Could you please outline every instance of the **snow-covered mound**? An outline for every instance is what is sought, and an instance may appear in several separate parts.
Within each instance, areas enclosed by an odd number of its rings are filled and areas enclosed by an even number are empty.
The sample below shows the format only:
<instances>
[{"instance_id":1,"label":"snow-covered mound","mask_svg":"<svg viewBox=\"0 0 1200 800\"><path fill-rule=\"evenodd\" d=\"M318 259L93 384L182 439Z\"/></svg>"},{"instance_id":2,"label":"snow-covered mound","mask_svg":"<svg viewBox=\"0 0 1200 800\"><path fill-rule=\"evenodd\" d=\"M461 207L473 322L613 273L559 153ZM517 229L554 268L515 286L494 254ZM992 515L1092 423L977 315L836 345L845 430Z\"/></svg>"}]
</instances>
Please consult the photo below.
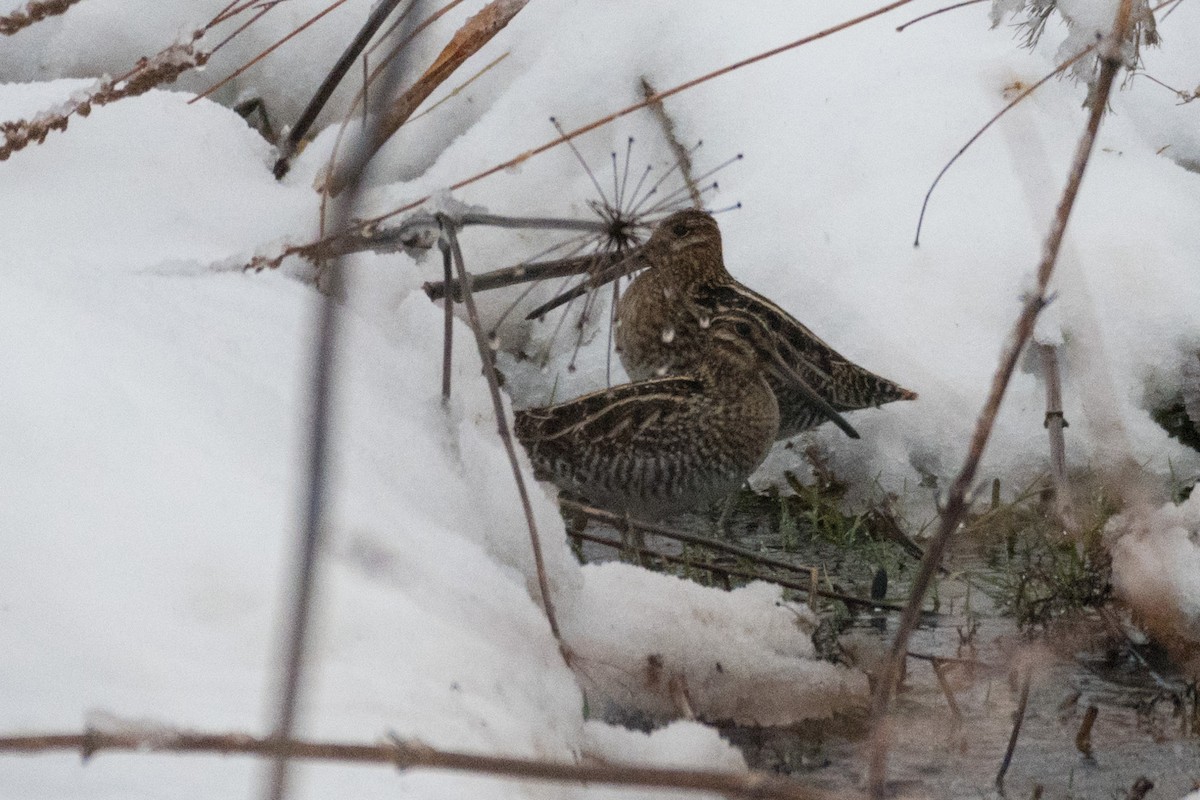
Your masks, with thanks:
<instances>
[{"instance_id":1,"label":"snow-covered mound","mask_svg":"<svg viewBox=\"0 0 1200 800\"><path fill-rule=\"evenodd\" d=\"M1151 630L1165 641L1176 644L1193 653L1200 652L1200 493L1194 493L1180 506L1168 504L1156 509L1133 510L1112 520L1107 533L1112 538L1113 574L1114 587Z\"/></svg>"}]
</instances>

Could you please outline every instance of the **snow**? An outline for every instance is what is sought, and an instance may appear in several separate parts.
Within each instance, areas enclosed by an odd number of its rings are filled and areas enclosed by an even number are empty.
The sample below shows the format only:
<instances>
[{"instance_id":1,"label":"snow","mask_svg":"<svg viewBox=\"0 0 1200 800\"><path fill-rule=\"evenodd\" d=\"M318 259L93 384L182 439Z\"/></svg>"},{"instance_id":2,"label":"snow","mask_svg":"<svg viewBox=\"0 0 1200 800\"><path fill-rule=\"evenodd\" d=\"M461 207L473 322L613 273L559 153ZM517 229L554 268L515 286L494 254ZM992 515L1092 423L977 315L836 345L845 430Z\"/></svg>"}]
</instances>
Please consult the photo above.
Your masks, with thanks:
<instances>
[{"instance_id":1,"label":"snow","mask_svg":"<svg viewBox=\"0 0 1200 800\"><path fill-rule=\"evenodd\" d=\"M78 729L87 722L266 732L280 602L299 505L313 315L318 301L307 265L247 274L235 266L318 234L318 199L310 187L324 167L355 85L342 89L285 181L272 179L273 149L221 104L189 99L325 6L323 0L289 0L176 85L100 108L1 163L0 372L5 378L0 447L0 685L4 732ZM335 496L303 734L368 742L391 731L441 747L562 759L609 759L741 770L741 756L703 722L680 722L644 735L585 717L609 706L672 719L685 699L702 721L800 722L863 703L865 677L813 659L813 616L761 583L727 593L623 565L577 566L546 486L532 491L555 603L577 668L564 665L540 607L524 523L468 329L456 322L453 400L440 404L441 314L418 288L441 274L438 259L366 255L349 259L333 463ZM1084 119L1080 84L1053 81L1006 117L952 169L934 194L919 250L910 247L920 198L943 162L1012 95L1050 70L1066 32L1055 26L1031 53L975 6L896 32L892 15L700 86L665 103L684 142L702 139L700 170L743 151L710 203L745 207L720 216L730 271L793 313L849 357L921 394L921 400L854 414L859 443L824 428L801 438L829 452L833 469L855 484L917 495L953 476L1034 265ZM1062 342L1068 455L1074 468L1130 456L1159 476L1197 474L1200 460L1152 423L1146 410L1184 385L1200 345L1194 221L1199 208L1200 108L1141 78L1114 99L1070 227L1039 341ZM379 212L445 187L552 138L551 114L569 128L639 100L641 75L661 89L870 9L870 3L762 2L747 16L723 1L531 4L451 82L510 54L458 96L406 128L381 151L366 202ZM199 26L225 2L91 0L15 36L0 53L0 120L27 118L54 107ZM245 797L261 776L251 760L135 755L5 757L0 793L28 798ZM1171 624L1195 637L1197 499L1123 521L1115 530L1115 577L1133 603L1172 601ZM513 405L564 397L604 384L607 334L594 324L570 373L574 338L511 314L500 334ZM370 4L350 0L216 95L221 102L260 93L279 126L295 118ZM561 147L439 200L513 214L585 216L595 189ZM299 796L511 797L613 794L437 773L304 765ZM1032 358L1016 374L979 478L1014 489L1045 468L1044 385ZM634 174L649 160L660 173L670 154L655 118L641 111L578 140L583 157L600 169L635 136ZM1150 74L1174 87L1192 86L1200 10L1185 2L1159 27L1165 46L1142 51ZM552 234L468 230L461 238L472 270L506 266L556 241ZM420 69L480 1L455 8L414 51ZM781 446L756 481L804 467ZM501 317L516 290L479 296L488 320ZM511 357L516 349L550 352L549 370ZM530 308L558 287L540 287L525 301Z\"/></svg>"},{"instance_id":2,"label":"snow","mask_svg":"<svg viewBox=\"0 0 1200 800\"><path fill-rule=\"evenodd\" d=\"M1149 628L1168 642L1200 644L1200 494L1194 494L1182 505L1166 504L1159 508L1126 513L1111 521L1107 533L1114 541L1112 545L1114 586Z\"/></svg>"}]
</instances>

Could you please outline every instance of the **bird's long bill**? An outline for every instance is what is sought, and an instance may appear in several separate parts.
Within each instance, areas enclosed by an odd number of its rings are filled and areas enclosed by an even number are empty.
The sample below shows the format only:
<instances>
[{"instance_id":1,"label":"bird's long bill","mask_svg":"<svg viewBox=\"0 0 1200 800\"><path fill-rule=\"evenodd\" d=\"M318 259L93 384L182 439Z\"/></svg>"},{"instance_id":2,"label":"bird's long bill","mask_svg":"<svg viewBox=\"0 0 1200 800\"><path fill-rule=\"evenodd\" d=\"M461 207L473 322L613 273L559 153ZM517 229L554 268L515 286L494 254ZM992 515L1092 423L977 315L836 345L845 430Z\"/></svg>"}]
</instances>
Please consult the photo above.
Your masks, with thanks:
<instances>
[{"instance_id":1,"label":"bird's long bill","mask_svg":"<svg viewBox=\"0 0 1200 800\"><path fill-rule=\"evenodd\" d=\"M773 363L792 383L805 397L806 401L823 414L848 435L851 439L859 439L860 435L831 405L812 388L799 372L786 362L775 348L770 348L770 355Z\"/></svg>"},{"instance_id":2,"label":"bird's long bill","mask_svg":"<svg viewBox=\"0 0 1200 800\"><path fill-rule=\"evenodd\" d=\"M527 314L526 320L532 320L540 318L552 310L573 300L578 297L615 279L629 274L642 267L640 256L643 251L639 248L631 251L623 258L611 266L584 280L575 286L539 306Z\"/></svg>"}]
</instances>

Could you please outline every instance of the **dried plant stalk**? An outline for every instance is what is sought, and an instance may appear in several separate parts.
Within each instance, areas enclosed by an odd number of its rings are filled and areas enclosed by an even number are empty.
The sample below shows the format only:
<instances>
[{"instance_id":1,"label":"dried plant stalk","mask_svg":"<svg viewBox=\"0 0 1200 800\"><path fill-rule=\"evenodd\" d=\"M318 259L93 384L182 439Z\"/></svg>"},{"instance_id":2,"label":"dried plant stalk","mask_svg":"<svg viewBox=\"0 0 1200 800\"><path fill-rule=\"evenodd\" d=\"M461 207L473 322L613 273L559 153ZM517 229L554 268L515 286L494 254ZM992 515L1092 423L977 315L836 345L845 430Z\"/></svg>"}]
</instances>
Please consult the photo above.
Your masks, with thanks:
<instances>
[{"instance_id":1,"label":"dried plant stalk","mask_svg":"<svg viewBox=\"0 0 1200 800\"><path fill-rule=\"evenodd\" d=\"M1116 73L1121 66L1120 47L1130 29L1131 0L1122 0L1110 39L1100 49L1102 66L1097 85L1096 101L1090 107L1088 121L1077 147L1071 170L1045 244L1042 258L1038 266L1036 291L1027 296L996 370L988 396L978 418L963 466L951 487L937 532L930 542L913 583L909 600L901 617L887 665L877 684L872 706L874 726L870 751L870 795L877 800L884 798L889 740L887 729L887 716L905 659L908 643L918 621L924 597L954 533L959 527L968 509L966 495L971 487L1005 393L1022 351L1032 335L1038 315L1047 302L1046 294L1065 232L1095 141Z\"/></svg>"},{"instance_id":2,"label":"dried plant stalk","mask_svg":"<svg viewBox=\"0 0 1200 800\"><path fill-rule=\"evenodd\" d=\"M284 177L290 168L290 161L300 143L351 66L374 35L402 0L384 0L375 6L359 31L327 75L287 136L279 145L280 155L272 169L277 179ZM411 11L411 6L404 13Z\"/></svg>"},{"instance_id":3,"label":"dried plant stalk","mask_svg":"<svg viewBox=\"0 0 1200 800\"><path fill-rule=\"evenodd\" d=\"M63 14L79 0L31 0L22 8L0 16L0 35L11 35L46 18Z\"/></svg>"},{"instance_id":4,"label":"dried plant stalk","mask_svg":"<svg viewBox=\"0 0 1200 800\"><path fill-rule=\"evenodd\" d=\"M686 186L694 208L703 209L704 205L699 189L693 176L693 168L690 151L679 140L673 120L667 113L660 96L647 77L643 76L639 79L643 96L650 102L649 109L661 126L669 147L680 170L681 175Z\"/></svg>"},{"instance_id":5,"label":"dried plant stalk","mask_svg":"<svg viewBox=\"0 0 1200 800\"><path fill-rule=\"evenodd\" d=\"M463 301L468 313L468 321L474 334L492 402L497 424L497 430L505 449L515 481L530 537L540 594L552 634L558 642L564 659L570 663L570 652L562 639L555 612L545 567L541 542L528 493L504 410L494 363L494 352L488 343L473 296L456 230L457 223L445 217L440 218L463 290Z\"/></svg>"},{"instance_id":6,"label":"dried plant stalk","mask_svg":"<svg viewBox=\"0 0 1200 800\"><path fill-rule=\"evenodd\" d=\"M1004 779L1011 763L1026 713L1030 690L1032 668L1027 666L1022 677L1020 695L1017 709L1014 715L1013 725L1005 752L995 780L995 787L1003 794Z\"/></svg>"},{"instance_id":7,"label":"dried plant stalk","mask_svg":"<svg viewBox=\"0 0 1200 800\"><path fill-rule=\"evenodd\" d=\"M1064 430L1067 424L1063 415L1061 381L1056 346L1042 343L1038 348L1041 358L1047 396L1046 403L1045 425L1048 434L1051 460L1051 471L1054 483L1056 511L1061 525L1073 537L1078 537L1079 529L1067 477Z\"/></svg>"},{"instance_id":8,"label":"dried plant stalk","mask_svg":"<svg viewBox=\"0 0 1200 800\"><path fill-rule=\"evenodd\" d=\"M335 0L332 3L302 23L286 35L272 44L228 75L189 101L190 105L216 92L295 37L306 30L322 18L333 11L348 0Z\"/></svg>"},{"instance_id":9,"label":"dried plant stalk","mask_svg":"<svg viewBox=\"0 0 1200 800\"><path fill-rule=\"evenodd\" d=\"M330 174L323 189L333 196L345 188L347 176L357 173L374 154L412 115L424 100L468 59L489 42L524 8L529 0L494 0L465 22L427 70L410 88L390 104L373 138L367 147L342 160Z\"/></svg>"},{"instance_id":10,"label":"dried plant stalk","mask_svg":"<svg viewBox=\"0 0 1200 800\"><path fill-rule=\"evenodd\" d=\"M125 98L140 95L161 84L174 82L182 73L206 63L211 53L196 48L196 42L205 34L206 28L192 32L190 37L165 48L153 57L140 59L135 67L123 76L100 82L97 88L67 102L65 110L40 114L33 118L0 123L0 129L5 139L0 146L0 161L6 160L14 153L31 144L41 144L50 132L66 130L71 116L87 117L93 109Z\"/></svg>"},{"instance_id":11,"label":"dried plant stalk","mask_svg":"<svg viewBox=\"0 0 1200 800\"><path fill-rule=\"evenodd\" d=\"M477 292L503 288L522 283L581 274L592 270L605 271L626 257L625 253L614 251L596 253L568 258L525 263L486 273L471 275L470 280L472 291ZM422 288L431 300L436 301L446 296L447 285L455 302L461 302L461 287L457 280L425 282Z\"/></svg>"},{"instance_id":12,"label":"dried plant stalk","mask_svg":"<svg viewBox=\"0 0 1200 800\"><path fill-rule=\"evenodd\" d=\"M605 763L565 763L527 758L482 755L436 749L420 742L392 737L388 743L360 744L255 737L241 733L213 734L177 731L129 732L113 733L91 730L81 734L55 734L0 737L0 752L27 754L76 751L86 760L103 751L237 754L257 756L286 756L290 758L347 763L390 765L400 770L422 768L493 775L515 779L659 788L711 792L752 800L859 800L860 794L837 793L804 786L792 780L762 772L723 772Z\"/></svg>"}]
</instances>

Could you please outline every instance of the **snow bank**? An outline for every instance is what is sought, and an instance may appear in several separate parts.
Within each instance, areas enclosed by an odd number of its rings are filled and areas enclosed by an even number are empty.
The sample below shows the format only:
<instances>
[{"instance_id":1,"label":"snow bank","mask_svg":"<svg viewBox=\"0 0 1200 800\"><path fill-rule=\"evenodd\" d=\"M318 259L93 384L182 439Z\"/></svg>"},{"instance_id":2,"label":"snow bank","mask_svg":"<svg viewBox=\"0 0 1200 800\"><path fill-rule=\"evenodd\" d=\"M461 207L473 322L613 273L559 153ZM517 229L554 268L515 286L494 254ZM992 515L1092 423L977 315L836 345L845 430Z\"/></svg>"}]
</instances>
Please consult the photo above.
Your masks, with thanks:
<instances>
[{"instance_id":1,"label":"snow bank","mask_svg":"<svg viewBox=\"0 0 1200 800\"><path fill-rule=\"evenodd\" d=\"M1193 493L1188 501L1178 506L1168 504L1156 509L1134 510L1112 520L1107 531L1112 540L1113 572L1114 587L1152 631L1166 641L1179 643L1194 652L1200 645L1200 494Z\"/></svg>"},{"instance_id":2,"label":"snow bank","mask_svg":"<svg viewBox=\"0 0 1200 800\"><path fill-rule=\"evenodd\" d=\"M868 695L865 676L825 662L812 661L815 655L811 637L817 621L807 607L779 602L777 587L758 582L722 595L685 580L618 563L585 566L586 582L565 634L583 663L579 667L585 688L595 687L603 697L624 707L668 717L689 706L702 711L704 717L756 725L786 725L789 720L822 718L863 703ZM692 637L695 630L716 629L723 633L700 644ZM613 606L613 597L622 597L622 603Z\"/></svg>"}]
</instances>

